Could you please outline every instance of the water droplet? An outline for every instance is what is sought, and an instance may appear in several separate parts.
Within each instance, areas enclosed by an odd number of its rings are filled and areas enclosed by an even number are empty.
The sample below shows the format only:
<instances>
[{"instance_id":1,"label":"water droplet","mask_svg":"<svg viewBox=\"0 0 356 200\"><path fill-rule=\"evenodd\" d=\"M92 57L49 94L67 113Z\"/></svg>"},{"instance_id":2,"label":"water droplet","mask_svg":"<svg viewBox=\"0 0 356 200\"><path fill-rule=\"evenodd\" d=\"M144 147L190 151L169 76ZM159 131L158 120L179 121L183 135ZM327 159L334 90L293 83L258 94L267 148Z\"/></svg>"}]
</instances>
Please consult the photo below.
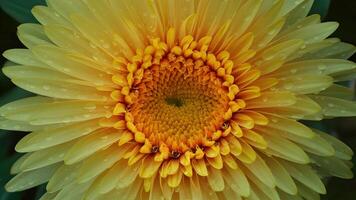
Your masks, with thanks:
<instances>
[{"instance_id":1,"label":"water droplet","mask_svg":"<svg viewBox=\"0 0 356 200\"><path fill-rule=\"evenodd\" d=\"M91 110L96 109L96 105L88 105L83 108L86 109Z\"/></svg>"},{"instance_id":2,"label":"water droplet","mask_svg":"<svg viewBox=\"0 0 356 200\"><path fill-rule=\"evenodd\" d=\"M72 71L68 68L63 68L63 71L65 72L69 72Z\"/></svg>"},{"instance_id":3,"label":"water droplet","mask_svg":"<svg viewBox=\"0 0 356 200\"><path fill-rule=\"evenodd\" d=\"M326 66L322 64L321 63L318 67L319 70L324 71L326 68Z\"/></svg>"},{"instance_id":4,"label":"water droplet","mask_svg":"<svg viewBox=\"0 0 356 200\"><path fill-rule=\"evenodd\" d=\"M287 90L289 90L293 88L293 84L289 83L288 83L284 85L284 88Z\"/></svg>"},{"instance_id":5,"label":"water droplet","mask_svg":"<svg viewBox=\"0 0 356 200\"><path fill-rule=\"evenodd\" d=\"M108 139L108 136L104 136L99 139L105 140Z\"/></svg>"},{"instance_id":6,"label":"water droplet","mask_svg":"<svg viewBox=\"0 0 356 200\"><path fill-rule=\"evenodd\" d=\"M94 55L91 57L96 61L98 61L100 59Z\"/></svg>"},{"instance_id":7,"label":"water droplet","mask_svg":"<svg viewBox=\"0 0 356 200\"><path fill-rule=\"evenodd\" d=\"M50 90L50 86L43 86L43 89L46 90Z\"/></svg>"},{"instance_id":8,"label":"water droplet","mask_svg":"<svg viewBox=\"0 0 356 200\"><path fill-rule=\"evenodd\" d=\"M111 46L107 43L104 43L103 46L105 49L109 49L110 47Z\"/></svg>"},{"instance_id":9,"label":"water droplet","mask_svg":"<svg viewBox=\"0 0 356 200\"><path fill-rule=\"evenodd\" d=\"M91 48L95 49L96 48L95 44L94 44L90 42L89 45Z\"/></svg>"},{"instance_id":10,"label":"water droplet","mask_svg":"<svg viewBox=\"0 0 356 200\"><path fill-rule=\"evenodd\" d=\"M292 69L289 71L293 74L294 74L299 70L295 69Z\"/></svg>"}]
</instances>

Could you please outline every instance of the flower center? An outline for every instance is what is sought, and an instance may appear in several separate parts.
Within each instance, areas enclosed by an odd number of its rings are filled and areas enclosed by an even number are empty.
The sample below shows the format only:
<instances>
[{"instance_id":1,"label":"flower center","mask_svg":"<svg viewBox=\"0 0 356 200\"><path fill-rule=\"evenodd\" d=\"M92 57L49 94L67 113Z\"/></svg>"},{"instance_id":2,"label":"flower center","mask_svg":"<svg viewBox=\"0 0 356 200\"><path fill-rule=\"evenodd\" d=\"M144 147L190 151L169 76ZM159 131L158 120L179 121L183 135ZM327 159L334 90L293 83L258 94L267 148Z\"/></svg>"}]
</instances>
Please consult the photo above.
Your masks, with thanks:
<instances>
[{"instance_id":1,"label":"flower center","mask_svg":"<svg viewBox=\"0 0 356 200\"><path fill-rule=\"evenodd\" d=\"M166 103L166 104L178 107L182 107L183 106L183 102L182 99L175 97L168 97L165 99Z\"/></svg>"},{"instance_id":2,"label":"flower center","mask_svg":"<svg viewBox=\"0 0 356 200\"><path fill-rule=\"evenodd\" d=\"M227 88L223 87L221 79L217 76L216 72L212 71L209 66L196 64L193 59L172 55L171 52L161 60L161 63L153 66L144 72L143 80L135 86L138 90L138 96L131 106L130 111L133 117L134 123L137 129L146 135L144 136L150 139L151 143L158 145L163 142L169 147L178 151L184 151L197 145L201 145L201 139L209 135L220 128L224 122L223 117L229 106L229 100L227 94Z\"/></svg>"},{"instance_id":3,"label":"flower center","mask_svg":"<svg viewBox=\"0 0 356 200\"><path fill-rule=\"evenodd\" d=\"M211 37L203 37L199 41L195 41L192 36L186 36L176 43L174 30L169 29L165 43L154 38L144 50L138 49L135 56L126 64L128 73L124 81L122 77L113 77L113 81L122 86L121 94L123 95L124 103L118 103L114 111L117 115L124 114L127 129L133 133L135 141L142 144L140 153L161 153L163 158L172 157L178 157L187 151L195 152L197 148L203 149L208 146L212 146L229 128L227 121L231 118L232 112L236 112L237 104L234 100L239 90L238 86L234 84L234 79L231 74L233 63L228 59L229 55L225 50L216 54L208 51Z\"/></svg>"}]
</instances>

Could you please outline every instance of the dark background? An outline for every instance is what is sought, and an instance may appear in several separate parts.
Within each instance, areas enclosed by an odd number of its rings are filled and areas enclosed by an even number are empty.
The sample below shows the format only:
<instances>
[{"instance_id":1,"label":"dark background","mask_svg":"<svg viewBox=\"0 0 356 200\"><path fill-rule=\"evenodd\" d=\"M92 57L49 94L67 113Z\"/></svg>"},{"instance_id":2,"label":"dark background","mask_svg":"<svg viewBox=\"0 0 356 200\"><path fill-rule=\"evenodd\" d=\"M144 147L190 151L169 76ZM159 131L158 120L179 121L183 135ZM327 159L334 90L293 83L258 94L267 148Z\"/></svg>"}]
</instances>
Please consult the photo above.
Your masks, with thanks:
<instances>
[{"instance_id":1,"label":"dark background","mask_svg":"<svg viewBox=\"0 0 356 200\"><path fill-rule=\"evenodd\" d=\"M44 186L19 193L6 193L3 189L3 185L9 180L9 169L11 165L19 156L13 150L16 143L25 133L0 131L0 200L27 200L38 199L40 195L44 192ZM332 35L339 38L344 41L356 45L356 1L352 0L332 0L328 12L321 13L324 17L323 21L336 21L340 23L339 29ZM356 118L339 118L330 120L323 120L322 126L332 132L336 132L340 139L351 147L356 152ZM322 199L329 200L356 200L356 179L349 180L345 180L337 178L331 178L327 183L327 188L328 194L322 197ZM16 29L19 23L9 16L0 8L0 51L1 53L8 49L23 47L17 38L16 33ZM0 105L29 94L20 89L14 88L13 84L0 73ZM311 13L320 13L320 8L314 7ZM5 63L5 59L0 55L0 67ZM356 54L350 59L356 63ZM316 4L328 0L315 0ZM352 162L356 164L355 156ZM354 82L352 87L356 88ZM356 171L354 167L354 175Z\"/></svg>"}]
</instances>

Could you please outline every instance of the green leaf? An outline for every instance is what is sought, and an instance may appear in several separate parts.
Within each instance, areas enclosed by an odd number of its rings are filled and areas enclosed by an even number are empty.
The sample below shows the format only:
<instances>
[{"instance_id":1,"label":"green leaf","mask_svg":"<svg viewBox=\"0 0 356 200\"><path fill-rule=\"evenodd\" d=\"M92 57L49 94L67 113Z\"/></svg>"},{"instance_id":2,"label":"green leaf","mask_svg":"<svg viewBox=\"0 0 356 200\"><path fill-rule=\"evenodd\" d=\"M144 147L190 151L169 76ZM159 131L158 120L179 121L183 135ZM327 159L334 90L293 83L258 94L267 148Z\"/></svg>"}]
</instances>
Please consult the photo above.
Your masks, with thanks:
<instances>
[{"instance_id":1,"label":"green leaf","mask_svg":"<svg viewBox=\"0 0 356 200\"><path fill-rule=\"evenodd\" d=\"M45 5L45 0L0 0L0 4L1 8L2 9L8 14L16 20L21 23L32 23L37 22L36 20L31 13L31 9L36 5Z\"/></svg>"}]
</instances>

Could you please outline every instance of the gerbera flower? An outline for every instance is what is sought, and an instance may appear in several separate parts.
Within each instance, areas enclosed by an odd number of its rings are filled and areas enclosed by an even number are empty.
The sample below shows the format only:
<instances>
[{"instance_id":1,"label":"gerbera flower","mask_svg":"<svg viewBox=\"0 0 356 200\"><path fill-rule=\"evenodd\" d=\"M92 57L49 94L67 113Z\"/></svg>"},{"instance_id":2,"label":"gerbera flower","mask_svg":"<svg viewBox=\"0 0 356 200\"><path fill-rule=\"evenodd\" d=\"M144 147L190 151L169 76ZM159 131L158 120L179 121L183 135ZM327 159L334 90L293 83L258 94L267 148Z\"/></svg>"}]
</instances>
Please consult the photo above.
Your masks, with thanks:
<instances>
[{"instance_id":1,"label":"gerbera flower","mask_svg":"<svg viewBox=\"0 0 356 200\"><path fill-rule=\"evenodd\" d=\"M312 0L178 0L174 1L158 0L84 0L48 0L48 6L36 6L32 12L41 24L22 24L18 30L19 38L28 49L7 50L3 55L14 64L3 68L3 72L18 86L39 95L10 103L0 108L1 128L11 130L32 131L16 145L16 151L26 153L12 167L11 173L18 174L5 186L8 191L21 191L47 182L47 192L41 199L89 200L112 199L261 199L317 199L326 192L321 178L329 176L352 178L351 163L352 150L330 135L303 125L299 120L320 120L324 118L356 115L356 104L347 98L353 91L333 83L350 78L355 71L356 64L346 60L355 50L354 46L343 43L335 38L326 39L339 25L334 22L321 23L318 15L306 16L312 4Z\"/></svg>"}]
</instances>

